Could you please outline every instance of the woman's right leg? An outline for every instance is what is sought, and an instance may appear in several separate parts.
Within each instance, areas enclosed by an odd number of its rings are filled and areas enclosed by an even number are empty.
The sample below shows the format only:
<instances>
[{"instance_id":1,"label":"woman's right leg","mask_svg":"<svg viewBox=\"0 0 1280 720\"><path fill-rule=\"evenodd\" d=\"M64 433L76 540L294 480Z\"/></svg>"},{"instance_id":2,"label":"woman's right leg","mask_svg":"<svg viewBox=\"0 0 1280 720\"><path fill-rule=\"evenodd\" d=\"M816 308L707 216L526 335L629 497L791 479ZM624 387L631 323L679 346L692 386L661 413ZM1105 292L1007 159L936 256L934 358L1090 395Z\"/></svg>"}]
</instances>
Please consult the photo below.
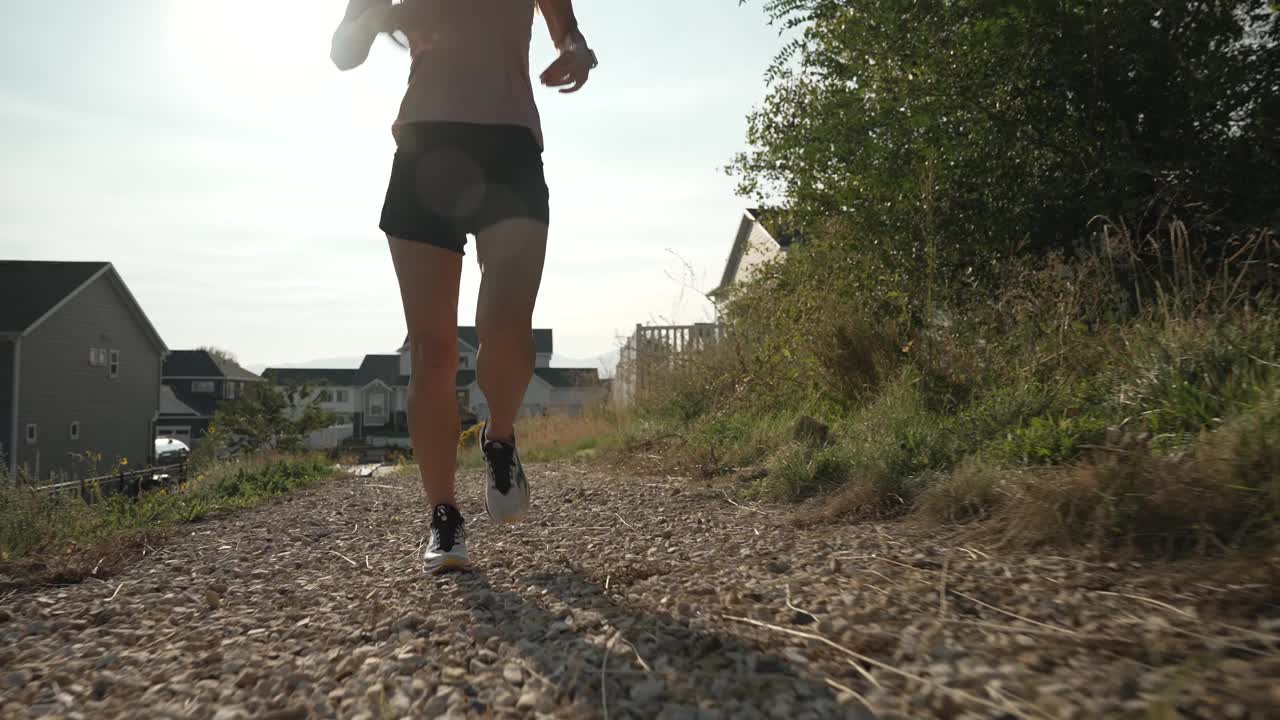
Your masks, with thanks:
<instances>
[{"instance_id":1,"label":"woman's right leg","mask_svg":"<svg viewBox=\"0 0 1280 720\"><path fill-rule=\"evenodd\" d=\"M388 236L394 266L398 278L410 344L411 366L407 411L411 442L425 493L431 508L443 504L457 508L455 486L456 456L460 425L456 393L457 349L457 306L463 257L460 253L426 244Z\"/></svg>"}]
</instances>

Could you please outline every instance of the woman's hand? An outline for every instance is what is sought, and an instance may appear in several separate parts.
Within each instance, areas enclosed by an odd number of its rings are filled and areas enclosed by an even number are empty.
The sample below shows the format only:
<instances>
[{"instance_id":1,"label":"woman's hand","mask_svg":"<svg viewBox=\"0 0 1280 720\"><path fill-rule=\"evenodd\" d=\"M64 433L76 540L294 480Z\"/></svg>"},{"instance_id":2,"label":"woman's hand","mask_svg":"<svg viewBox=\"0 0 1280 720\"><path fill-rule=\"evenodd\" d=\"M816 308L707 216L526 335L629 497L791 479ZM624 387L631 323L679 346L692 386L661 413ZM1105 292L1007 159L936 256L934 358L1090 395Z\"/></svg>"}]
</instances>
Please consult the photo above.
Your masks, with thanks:
<instances>
[{"instance_id":1,"label":"woman's hand","mask_svg":"<svg viewBox=\"0 0 1280 720\"><path fill-rule=\"evenodd\" d=\"M540 75L541 82L548 87L559 87L561 93L574 93L588 81L590 72L597 64L595 56L580 33L575 32L567 36L560 46L560 55Z\"/></svg>"}]
</instances>

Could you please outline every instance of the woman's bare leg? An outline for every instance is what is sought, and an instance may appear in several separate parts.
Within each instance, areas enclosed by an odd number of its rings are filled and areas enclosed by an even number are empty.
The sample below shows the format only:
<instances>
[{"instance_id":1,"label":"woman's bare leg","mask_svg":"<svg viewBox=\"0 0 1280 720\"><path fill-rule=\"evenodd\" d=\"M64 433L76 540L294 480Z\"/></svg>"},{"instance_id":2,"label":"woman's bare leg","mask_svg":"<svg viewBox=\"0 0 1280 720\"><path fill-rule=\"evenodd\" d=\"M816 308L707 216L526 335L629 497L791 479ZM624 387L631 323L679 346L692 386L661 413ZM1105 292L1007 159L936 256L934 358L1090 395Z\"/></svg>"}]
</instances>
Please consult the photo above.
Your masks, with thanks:
<instances>
[{"instance_id":1,"label":"woman's bare leg","mask_svg":"<svg viewBox=\"0 0 1280 720\"><path fill-rule=\"evenodd\" d=\"M482 272L476 319L480 345L477 361L477 379L491 412L486 427L489 438L511 441L514 435L514 423L533 373L535 354L532 332L532 316L542 276L547 241L548 225L537 220L518 218L498 223L482 231L477 238L477 253Z\"/></svg>"},{"instance_id":2,"label":"woman's bare leg","mask_svg":"<svg viewBox=\"0 0 1280 720\"><path fill-rule=\"evenodd\" d=\"M456 395L457 347L457 307L462 260L461 254L426 244L389 237L389 244L400 288L410 343L411 367L407 412L411 441L424 490L431 506L443 504L457 507L455 488L456 455L460 426Z\"/></svg>"}]
</instances>

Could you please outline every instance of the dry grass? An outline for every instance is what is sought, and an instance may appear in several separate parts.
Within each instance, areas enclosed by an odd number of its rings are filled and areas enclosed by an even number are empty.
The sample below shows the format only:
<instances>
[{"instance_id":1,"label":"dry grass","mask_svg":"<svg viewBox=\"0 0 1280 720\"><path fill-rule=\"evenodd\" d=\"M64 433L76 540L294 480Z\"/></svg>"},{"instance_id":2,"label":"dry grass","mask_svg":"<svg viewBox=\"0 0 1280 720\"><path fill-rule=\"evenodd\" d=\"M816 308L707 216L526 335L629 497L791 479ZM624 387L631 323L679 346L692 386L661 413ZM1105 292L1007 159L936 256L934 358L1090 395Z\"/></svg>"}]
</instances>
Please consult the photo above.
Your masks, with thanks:
<instances>
[{"instance_id":1,"label":"dry grass","mask_svg":"<svg viewBox=\"0 0 1280 720\"><path fill-rule=\"evenodd\" d=\"M13 560L0 560L0 592L27 587L74 584L89 578L103 580L116 574L142 556L159 552L172 534L166 529L151 529L121 531L110 537L85 545L71 543L63 547L47 546Z\"/></svg>"},{"instance_id":2,"label":"dry grass","mask_svg":"<svg viewBox=\"0 0 1280 720\"><path fill-rule=\"evenodd\" d=\"M614 429L613 421L604 412L597 410L576 416L556 415L530 419L518 424L518 430L522 452L530 455L545 452L554 454L564 451L574 452L597 447L602 439L611 434Z\"/></svg>"},{"instance_id":3,"label":"dry grass","mask_svg":"<svg viewBox=\"0 0 1280 720\"><path fill-rule=\"evenodd\" d=\"M596 406L579 415L550 415L519 420L515 426L521 458L527 462L540 462L590 456L620 447L622 443L622 431L625 421L607 408ZM463 466L474 467L482 463L478 442L460 443L459 460ZM474 438L478 441L478 430Z\"/></svg>"},{"instance_id":4,"label":"dry grass","mask_svg":"<svg viewBox=\"0 0 1280 720\"><path fill-rule=\"evenodd\" d=\"M940 523L967 522L986 518L999 504L1001 497L1001 489L1015 473L997 468L988 463L970 457L962 462L955 470L926 483L915 499L915 512L921 517L931 522Z\"/></svg>"},{"instance_id":5,"label":"dry grass","mask_svg":"<svg viewBox=\"0 0 1280 720\"><path fill-rule=\"evenodd\" d=\"M1107 448L1080 462L1016 474L1017 481L1003 481L1003 497L991 497L996 528L1007 538L1022 544L1126 546L1172 554L1277 543L1280 530L1280 432L1276 432L1278 415L1273 406L1237 419L1212 433L1208 433L1187 453L1160 454L1145 448Z\"/></svg>"}]
</instances>

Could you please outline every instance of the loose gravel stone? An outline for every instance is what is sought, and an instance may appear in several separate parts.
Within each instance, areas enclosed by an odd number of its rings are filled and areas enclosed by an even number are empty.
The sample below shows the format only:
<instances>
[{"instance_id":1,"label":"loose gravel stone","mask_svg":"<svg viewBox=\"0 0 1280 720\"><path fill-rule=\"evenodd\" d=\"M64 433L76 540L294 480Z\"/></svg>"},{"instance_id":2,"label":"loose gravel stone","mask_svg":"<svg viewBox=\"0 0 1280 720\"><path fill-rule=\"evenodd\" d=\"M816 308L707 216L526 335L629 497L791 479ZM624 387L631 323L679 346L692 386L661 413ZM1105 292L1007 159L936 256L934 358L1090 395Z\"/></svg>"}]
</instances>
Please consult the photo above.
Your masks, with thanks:
<instances>
[{"instance_id":1,"label":"loose gravel stone","mask_svg":"<svg viewBox=\"0 0 1280 720\"><path fill-rule=\"evenodd\" d=\"M423 575L419 550L429 530L416 478L394 474L336 480L261 507L178 528L171 542L108 581L0 593L0 717L275 718L492 717L599 718L606 701L612 718L690 719L820 718L1149 717L1156 701L1206 718L1267 717L1280 702L1280 662L1274 641L1280 563L1269 557L1229 572L997 550L908 526L844 524L797 528L786 508L725 499L732 490L676 477L635 477L589 466L529 465L534 507L528 522L501 528L483 518L481 473L464 470L460 486L476 573L439 577Z\"/></svg>"}]
</instances>

